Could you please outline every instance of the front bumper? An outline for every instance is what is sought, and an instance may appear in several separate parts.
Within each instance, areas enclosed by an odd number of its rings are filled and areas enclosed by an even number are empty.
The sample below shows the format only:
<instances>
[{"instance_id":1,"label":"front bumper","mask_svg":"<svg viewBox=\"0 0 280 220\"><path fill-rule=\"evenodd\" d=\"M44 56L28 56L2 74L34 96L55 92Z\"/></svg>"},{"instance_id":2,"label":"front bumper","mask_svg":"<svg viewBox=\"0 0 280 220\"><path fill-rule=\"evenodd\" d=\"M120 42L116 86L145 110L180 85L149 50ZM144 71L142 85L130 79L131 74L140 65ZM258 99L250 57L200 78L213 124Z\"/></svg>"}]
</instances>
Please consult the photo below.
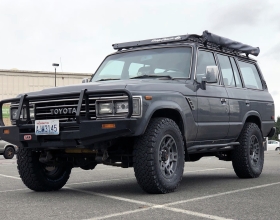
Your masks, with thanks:
<instances>
[{"instance_id":1,"label":"front bumper","mask_svg":"<svg viewBox=\"0 0 280 220\"><path fill-rule=\"evenodd\" d=\"M131 136L135 131L137 119L131 118L127 118L123 119L101 120L85 120L80 122L79 124L75 123L60 123L60 135L41 135L39 136L35 135L35 128L34 124L23 125L17 126L4 126L0 127L0 131L2 139L18 146L33 148L54 149L58 149L76 147L94 147L94 144L98 142L110 140L120 137L127 136ZM115 127L110 129L102 128L102 124L115 124Z\"/></svg>"},{"instance_id":2,"label":"front bumper","mask_svg":"<svg viewBox=\"0 0 280 220\"><path fill-rule=\"evenodd\" d=\"M18 98L8 99L0 101L0 134L1 138L20 147L37 148L48 148L53 149L77 147L89 147L94 148L94 144L98 142L110 140L124 136L131 136L135 131L137 119L131 118L133 110L133 99L131 94L128 90L124 89L105 91L88 91L84 89L79 92L74 92L62 94L49 94L41 96L29 96L25 94ZM78 97L78 101L76 113L74 117L76 121L66 122L60 122L60 135L45 135L39 136L35 135L35 126L30 117L30 107L29 103L32 102L50 100L73 98L74 97ZM114 118L101 120L91 120L91 117L89 116L90 108L89 104L90 98L106 96L111 96L113 95L124 95L127 97L129 106L126 118L118 119ZM15 121L17 126L5 126L3 121L2 106L6 103L18 103L18 112L21 112L25 105L27 117L23 119L20 118L20 114L17 114ZM103 124L115 124L109 129L104 128ZM82 106L84 106L85 116L81 115Z\"/></svg>"}]
</instances>

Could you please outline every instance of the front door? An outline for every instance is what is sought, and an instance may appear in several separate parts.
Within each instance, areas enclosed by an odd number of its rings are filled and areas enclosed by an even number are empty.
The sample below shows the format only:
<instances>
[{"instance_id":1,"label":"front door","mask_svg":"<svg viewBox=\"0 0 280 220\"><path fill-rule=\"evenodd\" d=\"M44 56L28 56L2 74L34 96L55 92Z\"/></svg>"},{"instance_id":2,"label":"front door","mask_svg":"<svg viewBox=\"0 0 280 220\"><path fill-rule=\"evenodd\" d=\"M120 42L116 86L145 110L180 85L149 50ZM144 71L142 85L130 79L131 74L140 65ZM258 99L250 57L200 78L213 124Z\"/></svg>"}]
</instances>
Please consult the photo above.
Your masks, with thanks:
<instances>
[{"instance_id":1,"label":"front door","mask_svg":"<svg viewBox=\"0 0 280 220\"><path fill-rule=\"evenodd\" d=\"M216 83L207 83L205 91L200 88L197 90L198 114L197 118L198 130L196 141L206 141L215 140L226 139L227 137L229 126L229 112L228 97L227 92L224 86L218 82ZM211 52L203 50L199 50L198 55L196 73L196 81L201 82L201 77L205 76L206 70L206 66L210 66L217 65L214 54Z\"/></svg>"}]
</instances>

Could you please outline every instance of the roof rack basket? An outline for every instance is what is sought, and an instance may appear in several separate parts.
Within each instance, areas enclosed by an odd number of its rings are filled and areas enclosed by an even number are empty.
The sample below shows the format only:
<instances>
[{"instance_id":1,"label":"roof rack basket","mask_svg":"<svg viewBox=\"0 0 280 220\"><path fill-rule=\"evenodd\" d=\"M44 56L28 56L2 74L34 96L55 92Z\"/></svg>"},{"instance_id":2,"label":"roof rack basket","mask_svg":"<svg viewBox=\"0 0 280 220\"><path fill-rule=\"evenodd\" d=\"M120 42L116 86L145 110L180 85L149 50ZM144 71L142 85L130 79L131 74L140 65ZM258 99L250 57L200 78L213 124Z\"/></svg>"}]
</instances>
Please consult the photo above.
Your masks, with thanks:
<instances>
[{"instance_id":1,"label":"roof rack basket","mask_svg":"<svg viewBox=\"0 0 280 220\"><path fill-rule=\"evenodd\" d=\"M250 54L255 56L259 56L258 55L260 51L259 47L254 47L226 38L213 34L207 31L204 31L202 35L197 35L193 34L187 35L181 35L161 38L136 41L121 43L117 43L112 45L114 49L118 50L134 48L138 47L155 45L162 44L174 43L178 42L191 41L200 43L207 47L207 46L214 47L219 48L217 49L223 50L224 49L234 53L245 53L248 58L249 53Z\"/></svg>"}]
</instances>

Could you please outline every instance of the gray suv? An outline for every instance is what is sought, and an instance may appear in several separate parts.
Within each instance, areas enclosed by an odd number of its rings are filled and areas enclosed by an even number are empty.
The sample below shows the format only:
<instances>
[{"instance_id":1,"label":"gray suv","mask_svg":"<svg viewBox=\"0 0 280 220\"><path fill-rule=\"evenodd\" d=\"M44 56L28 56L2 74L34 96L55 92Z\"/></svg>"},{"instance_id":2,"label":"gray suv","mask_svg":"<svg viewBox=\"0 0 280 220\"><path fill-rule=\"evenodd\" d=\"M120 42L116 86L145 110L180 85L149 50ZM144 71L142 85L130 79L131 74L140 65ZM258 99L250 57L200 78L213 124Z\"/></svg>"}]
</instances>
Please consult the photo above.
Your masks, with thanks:
<instances>
[{"instance_id":1,"label":"gray suv","mask_svg":"<svg viewBox=\"0 0 280 220\"><path fill-rule=\"evenodd\" d=\"M205 156L215 156L221 160L232 161L234 171L239 178L256 178L262 173L264 159L264 137L271 137L275 133L274 122L274 102L269 92L263 75L256 61L249 56L259 54L259 48L240 43L205 31L202 35L185 35L123 43L112 45L116 52L107 56L90 79L85 79L82 84L48 89L21 95L16 98L0 101L1 105L10 103L11 126L5 126L1 117L0 131L2 139L19 146L17 160L20 177L27 187L36 191L60 190L66 183L74 166L87 170L94 169L98 163L126 168L134 167L136 179L143 190L149 193L169 193L177 188L182 178L185 162L196 161Z\"/></svg>"}]
</instances>

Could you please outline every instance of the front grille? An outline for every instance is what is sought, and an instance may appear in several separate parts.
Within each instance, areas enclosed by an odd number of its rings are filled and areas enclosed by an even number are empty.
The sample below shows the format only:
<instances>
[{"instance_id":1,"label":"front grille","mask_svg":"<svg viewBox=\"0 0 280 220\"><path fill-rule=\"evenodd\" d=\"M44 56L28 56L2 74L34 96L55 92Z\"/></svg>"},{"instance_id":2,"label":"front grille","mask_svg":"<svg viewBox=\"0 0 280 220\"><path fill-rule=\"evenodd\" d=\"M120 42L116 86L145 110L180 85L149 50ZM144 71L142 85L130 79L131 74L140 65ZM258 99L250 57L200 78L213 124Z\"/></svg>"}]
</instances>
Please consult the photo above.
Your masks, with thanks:
<instances>
[{"instance_id":1,"label":"front grille","mask_svg":"<svg viewBox=\"0 0 280 220\"><path fill-rule=\"evenodd\" d=\"M76 113L79 99L77 98L68 98L70 99L53 100L47 101L35 102L35 120L54 119L58 119L62 122L71 121L76 121ZM92 120L96 119L96 113L95 104L96 98L89 98L89 116ZM81 117L84 117L86 113L85 103L84 99L82 106L80 114Z\"/></svg>"}]
</instances>

